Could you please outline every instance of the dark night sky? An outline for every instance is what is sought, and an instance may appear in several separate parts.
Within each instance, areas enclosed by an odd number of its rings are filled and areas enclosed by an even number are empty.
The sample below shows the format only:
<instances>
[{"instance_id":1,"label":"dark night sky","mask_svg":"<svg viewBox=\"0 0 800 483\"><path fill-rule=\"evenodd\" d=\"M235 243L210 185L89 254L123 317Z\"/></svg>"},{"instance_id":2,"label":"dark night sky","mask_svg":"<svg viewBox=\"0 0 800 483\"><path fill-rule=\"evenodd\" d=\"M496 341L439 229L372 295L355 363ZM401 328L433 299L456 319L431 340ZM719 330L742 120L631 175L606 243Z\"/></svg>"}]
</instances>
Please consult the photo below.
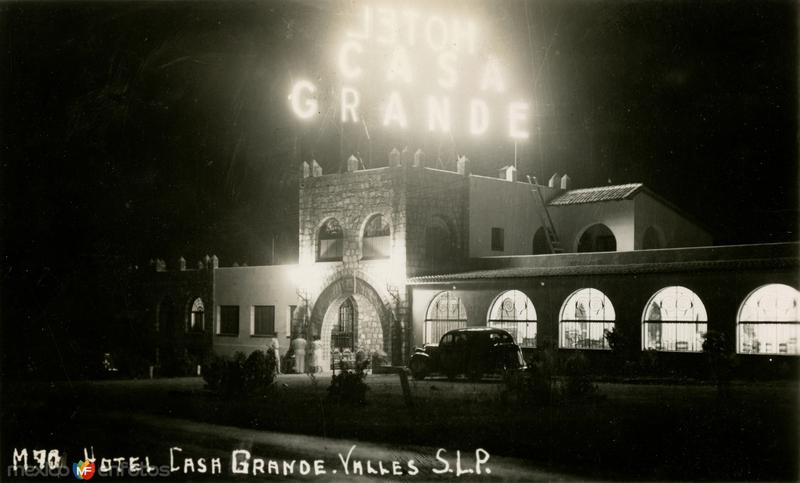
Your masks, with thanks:
<instances>
[{"instance_id":1,"label":"dark night sky","mask_svg":"<svg viewBox=\"0 0 800 483\"><path fill-rule=\"evenodd\" d=\"M278 240L278 261L289 260L296 231L296 162L314 153L328 171L338 169L338 126L301 125L289 114L287 96L291 78L306 76L330 86L327 60L332 27L352 13L350 1L306 2L178 2L2 3L2 61L3 262L7 286L20 272L92 273L104 264L144 263L154 256L172 261L183 254L192 264L205 253L217 253L225 266L235 261L267 264L273 236ZM479 19L489 26L520 72L517 82L538 105L532 141L521 148L520 170L546 178L555 171L571 174L575 187L640 181L698 218L713 231L718 244L797 240L797 11L795 2L591 1L470 3ZM465 139L458 144L483 174L507 163L513 150L505 138L476 145ZM375 164L386 161L376 153Z\"/></svg>"}]
</instances>

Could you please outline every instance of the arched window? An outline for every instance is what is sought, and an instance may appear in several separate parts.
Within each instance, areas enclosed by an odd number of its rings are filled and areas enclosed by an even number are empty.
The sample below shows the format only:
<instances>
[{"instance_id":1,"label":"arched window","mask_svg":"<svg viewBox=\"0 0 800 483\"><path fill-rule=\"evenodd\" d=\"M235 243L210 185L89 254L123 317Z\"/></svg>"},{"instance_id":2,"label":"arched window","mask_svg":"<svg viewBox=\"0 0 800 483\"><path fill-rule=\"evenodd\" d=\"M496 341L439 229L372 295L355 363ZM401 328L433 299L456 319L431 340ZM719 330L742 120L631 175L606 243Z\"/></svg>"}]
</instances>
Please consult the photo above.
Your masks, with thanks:
<instances>
[{"instance_id":1,"label":"arched window","mask_svg":"<svg viewBox=\"0 0 800 483\"><path fill-rule=\"evenodd\" d=\"M460 298L451 292L442 292L435 297L428 308L425 321L424 339L424 343L438 343L441 338L447 331L458 328L467 326L467 315L466 310Z\"/></svg>"},{"instance_id":2,"label":"arched window","mask_svg":"<svg viewBox=\"0 0 800 483\"><path fill-rule=\"evenodd\" d=\"M502 329L509 332L520 347L536 348L537 318L536 311L530 299L523 292L516 290L511 290L502 293L496 298L489 312L488 326Z\"/></svg>"},{"instance_id":3,"label":"arched window","mask_svg":"<svg viewBox=\"0 0 800 483\"><path fill-rule=\"evenodd\" d=\"M433 269L447 267L449 260L453 257L454 245L452 235L450 229L445 221L438 217L434 217L430 224L426 227L425 236L425 246L426 250L425 254L426 266Z\"/></svg>"},{"instance_id":4,"label":"arched window","mask_svg":"<svg viewBox=\"0 0 800 483\"><path fill-rule=\"evenodd\" d=\"M615 310L610 300L601 291L590 288L584 288L572 293L566 300L562 307L559 320L559 347L573 349L610 349L604 334L614 328Z\"/></svg>"},{"instance_id":5,"label":"arched window","mask_svg":"<svg viewBox=\"0 0 800 483\"><path fill-rule=\"evenodd\" d=\"M660 290L652 296L645 307L643 315L643 348L648 350L691 352L702 352L703 335L707 332L707 313L703 303L695 293L687 288L680 286L670 286Z\"/></svg>"},{"instance_id":6,"label":"arched window","mask_svg":"<svg viewBox=\"0 0 800 483\"><path fill-rule=\"evenodd\" d=\"M581 236L578 243L577 252L597 252L616 251L617 244L616 239L612 231L605 224L595 224L586 229Z\"/></svg>"},{"instance_id":7,"label":"arched window","mask_svg":"<svg viewBox=\"0 0 800 483\"><path fill-rule=\"evenodd\" d=\"M653 226L649 226L645 231L643 236L642 245L642 249L646 250L653 249L657 249L664 248L664 244L661 236L658 230Z\"/></svg>"},{"instance_id":8,"label":"arched window","mask_svg":"<svg viewBox=\"0 0 800 483\"><path fill-rule=\"evenodd\" d=\"M317 261L337 261L342 260L343 252L343 232L340 224L334 217L326 221L319 230L318 237L318 242Z\"/></svg>"},{"instance_id":9,"label":"arched window","mask_svg":"<svg viewBox=\"0 0 800 483\"><path fill-rule=\"evenodd\" d=\"M551 252L547 243L544 227L540 227L535 233L533 238L532 245L532 254L536 255L541 254L547 254Z\"/></svg>"},{"instance_id":10,"label":"arched window","mask_svg":"<svg viewBox=\"0 0 800 483\"><path fill-rule=\"evenodd\" d=\"M204 306L203 302L201 298L196 298L193 302L191 308L189 316L189 324L188 329L191 331L204 331Z\"/></svg>"},{"instance_id":11,"label":"arched window","mask_svg":"<svg viewBox=\"0 0 800 483\"><path fill-rule=\"evenodd\" d=\"M362 252L363 258L367 259L388 258L390 255L390 227L382 215L378 214L371 217L365 225L362 243Z\"/></svg>"},{"instance_id":12,"label":"arched window","mask_svg":"<svg viewBox=\"0 0 800 483\"><path fill-rule=\"evenodd\" d=\"M782 284L769 284L758 288L749 294L740 307L737 319L737 352L745 354L800 354L798 350L798 337L800 337L800 292L795 288Z\"/></svg>"}]
</instances>

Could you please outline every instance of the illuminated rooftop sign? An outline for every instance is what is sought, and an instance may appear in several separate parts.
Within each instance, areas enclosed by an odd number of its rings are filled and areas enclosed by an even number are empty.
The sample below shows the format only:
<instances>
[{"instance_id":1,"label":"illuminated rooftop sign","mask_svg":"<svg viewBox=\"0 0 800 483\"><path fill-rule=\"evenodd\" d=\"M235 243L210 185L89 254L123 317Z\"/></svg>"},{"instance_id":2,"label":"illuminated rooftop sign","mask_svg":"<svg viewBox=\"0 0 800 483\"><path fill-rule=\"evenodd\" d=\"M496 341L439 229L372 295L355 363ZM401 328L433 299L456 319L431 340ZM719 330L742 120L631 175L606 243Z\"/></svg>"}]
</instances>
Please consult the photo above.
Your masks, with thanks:
<instances>
[{"instance_id":1,"label":"illuminated rooftop sign","mask_svg":"<svg viewBox=\"0 0 800 483\"><path fill-rule=\"evenodd\" d=\"M509 71L500 58L487 51L487 44L477 23L470 19L448 17L437 14L378 6L365 6L359 12L353 25L344 30L332 54L333 64L337 77L337 105L340 121L345 124L354 123L399 130L414 129L435 133L468 133L479 137L493 129L515 139L527 139L530 114L529 103L510 94ZM321 113L318 97L319 86L307 80L294 82L289 95L290 106L295 115L302 119L312 120Z\"/></svg>"}]
</instances>

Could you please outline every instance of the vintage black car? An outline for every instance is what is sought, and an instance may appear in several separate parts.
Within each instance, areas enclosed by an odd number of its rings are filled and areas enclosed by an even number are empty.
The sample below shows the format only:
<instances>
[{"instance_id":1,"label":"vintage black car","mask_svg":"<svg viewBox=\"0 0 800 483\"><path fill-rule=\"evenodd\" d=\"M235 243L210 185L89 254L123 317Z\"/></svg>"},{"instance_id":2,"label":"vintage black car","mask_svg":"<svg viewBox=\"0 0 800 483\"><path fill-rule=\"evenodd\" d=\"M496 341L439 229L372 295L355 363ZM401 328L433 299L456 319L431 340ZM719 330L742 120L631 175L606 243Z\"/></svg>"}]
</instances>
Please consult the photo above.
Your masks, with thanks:
<instances>
[{"instance_id":1,"label":"vintage black car","mask_svg":"<svg viewBox=\"0 0 800 483\"><path fill-rule=\"evenodd\" d=\"M441 373L453 380L462 373L472 380L480 380L484 374L504 374L509 371L523 368L525 364L521 350L508 332L500 329L485 327L473 327L451 330L444 334L438 344L427 344L421 348L416 348L410 359L409 366L414 379L422 379L433 373Z\"/></svg>"}]
</instances>

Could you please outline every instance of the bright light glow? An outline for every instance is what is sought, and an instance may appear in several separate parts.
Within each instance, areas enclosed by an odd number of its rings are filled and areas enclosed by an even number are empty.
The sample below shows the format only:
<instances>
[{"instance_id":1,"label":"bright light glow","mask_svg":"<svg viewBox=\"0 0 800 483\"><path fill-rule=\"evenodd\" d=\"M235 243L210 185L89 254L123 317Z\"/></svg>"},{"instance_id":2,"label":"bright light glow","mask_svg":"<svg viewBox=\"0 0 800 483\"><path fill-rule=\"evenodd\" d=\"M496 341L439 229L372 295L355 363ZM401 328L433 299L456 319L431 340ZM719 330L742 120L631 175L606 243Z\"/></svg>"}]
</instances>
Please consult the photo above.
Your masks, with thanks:
<instances>
[{"instance_id":1,"label":"bright light glow","mask_svg":"<svg viewBox=\"0 0 800 483\"><path fill-rule=\"evenodd\" d=\"M782 284L769 284L761 287L751 293L743 303L739 312L739 322L795 322L800 323L800 291L790 286Z\"/></svg>"},{"instance_id":2,"label":"bright light glow","mask_svg":"<svg viewBox=\"0 0 800 483\"><path fill-rule=\"evenodd\" d=\"M399 28L397 20L397 13L395 10L386 8L376 8L376 20L379 34L376 40L380 43L389 44L393 44L397 42Z\"/></svg>"},{"instance_id":3,"label":"bright light glow","mask_svg":"<svg viewBox=\"0 0 800 483\"><path fill-rule=\"evenodd\" d=\"M385 110L383 121L383 126L388 126L396 122L401 128L407 128L407 120L401 97L398 92L392 92L389 97Z\"/></svg>"},{"instance_id":4,"label":"bright light glow","mask_svg":"<svg viewBox=\"0 0 800 483\"><path fill-rule=\"evenodd\" d=\"M457 128L474 135L506 131L515 140L529 138L530 106L526 101L510 102L508 93L511 85L507 65L489 51L488 39L480 39L481 25L471 19L434 12L375 5L358 7L348 29L342 29L342 42L332 54L338 73L340 96L326 110L339 107L341 123L363 123L366 133L374 127L363 117L379 104L376 121L388 127L412 128L447 134ZM300 119L309 119L320 114L317 86L306 80L293 84L289 98L292 110ZM497 126L507 120L508 126Z\"/></svg>"},{"instance_id":5,"label":"bright light glow","mask_svg":"<svg viewBox=\"0 0 800 483\"><path fill-rule=\"evenodd\" d=\"M601 292L595 289L585 288L574 292L567 298L562 307L559 320L559 347L571 349L609 349L607 340L604 336L605 332L614 329L615 311L611 301Z\"/></svg>"},{"instance_id":6,"label":"bright light glow","mask_svg":"<svg viewBox=\"0 0 800 483\"><path fill-rule=\"evenodd\" d=\"M360 30L354 32L349 30L347 31L346 36L352 38L362 40L366 40L371 36L372 16L372 10L369 6L365 6L363 10L363 14L361 17L362 21L360 26Z\"/></svg>"},{"instance_id":7,"label":"bright light glow","mask_svg":"<svg viewBox=\"0 0 800 483\"><path fill-rule=\"evenodd\" d=\"M460 51L465 51L472 55L475 55L477 40L477 27L475 23L471 21L462 21L457 19L453 20L451 29L452 33L452 46ZM466 49L462 47L466 45Z\"/></svg>"},{"instance_id":8,"label":"bright light glow","mask_svg":"<svg viewBox=\"0 0 800 483\"><path fill-rule=\"evenodd\" d=\"M470 103L470 132L474 135L479 135L483 134L488 130L489 124L489 108L486 102L481 99L473 99Z\"/></svg>"},{"instance_id":9,"label":"bright light glow","mask_svg":"<svg viewBox=\"0 0 800 483\"><path fill-rule=\"evenodd\" d=\"M515 139L527 139L529 136L529 132L522 127L528 118L529 106L527 102L513 102L509 104L509 136Z\"/></svg>"},{"instance_id":10,"label":"bright light glow","mask_svg":"<svg viewBox=\"0 0 800 483\"><path fill-rule=\"evenodd\" d=\"M387 80L392 81L399 79L407 83L410 83L412 79L410 62L407 52L404 48L398 48L394 50L387 71Z\"/></svg>"},{"instance_id":11,"label":"bright light glow","mask_svg":"<svg viewBox=\"0 0 800 483\"><path fill-rule=\"evenodd\" d=\"M393 257L389 263L387 277L387 282L395 287L401 287L405 285L406 281L406 270L405 265L399 259L399 257Z\"/></svg>"},{"instance_id":12,"label":"bright light glow","mask_svg":"<svg viewBox=\"0 0 800 483\"><path fill-rule=\"evenodd\" d=\"M481 85L480 87L482 91L493 90L498 93L504 92L505 86L503 79L499 62L496 58L490 58L485 67L481 81Z\"/></svg>"},{"instance_id":13,"label":"bright light glow","mask_svg":"<svg viewBox=\"0 0 800 483\"><path fill-rule=\"evenodd\" d=\"M697 295L686 287L678 286L670 286L662 289L655 293L645 306L643 320L643 349L663 351L702 352L703 335L707 330L707 313L703 303Z\"/></svg>"},{"instance_id":14,"label":"bright light glow","mask_svg":"<svg viewBox=\"0 0 800 483\"><path fill-rule=\"evenodd\" d=\"M350 87L343 87L341 93L341 121L344 123L350 120L355 123L359 122L357 110L360 103L360 97L358 91Z\"/></svg>"},{"instance_id":15,"label":"bright light glow","mask_svg":"<svg viewBox=\"0 0 800 483\"><path fill-rule=\"evenodd\" d=\"M536 347L537 317L535 309L530 299L523 293L517 290L509 290L498 295L489 311L487 326L498 328L508 331L519 345L523 347Z\"/></svg>"},{"instance_id":16,"label":"bright light glow","mask_svg":"<svg viewBox=\"0 0 800 483\"><path fill-rule=\"evenodd\" d=\"M438 55L438 65L442 75L440 75L437 79L440 86L446 89L452 89L456 84L458 79L455 68L457 57L454 51L448 51Z\"/></svg>"},{"instance_id":17,"label":"bright light glow","mask_svg":"<svg viewBox=\"0 0 800 483\"><path fill-rule=\"evenodd\" d=\"M412 46L416 44L416 29L417 21L419 18L419 13L413 10L405 10L402 14L406 27L406 41L409 46Z\"/></svg>"},{"instance_id":18,"label":"bright light glow","mask_svg":"<svg viewBox=\"0 0 800 483\"><path fill-rule=\"evenodd\" d=\"M338 61L339 70L344 77L348 79L355 79L361 76L363 71L362 68L349 62L349 54L353 53L358 54L363 54L363 48L360 43L353 40L347 40L342 46L339 52Z\"/></svg>"},{"instance_id":19,"label":"bright light glow","mask_svg":"<svg viewBox=\"0 0 800 483\"><path fill-rule=\"evenodd\" d=\"M782 354L795 355L800 354L800 297L800 291L790 286L782 284L769 284L760 287L752 292L741 305L737 322L737 352L748 354Z\"/></svg>"},{"instance_id":20,"label":"bright light glow","mask_svg":"<svg viewBox=\"0 0 800 483\"><path fill-rule=\"evenodd\" d=\"M448 331L457 328L467 326L467 311L461 299L454 292L440 292L431 302L427 310L424 331L424 343L438 343L443 335Z\"/></svg>"},{"instance_id":21,"label":"bright light glow","mask_svg":"<svg viewBox=\"0 0 800 483\"><path fill-rule=\"evenodd\" d=\"M438 52L444 49L447 45L449 35L447 24L443 18L436 16L431 16L426 23L425 29L426 41L431 49Z\"/></svg>"},{"instance_id":22,"label":"bright light glow","mask_svg":"<svg viewBox=\"0 0 800 483\"><path fill-rule=\"evenodd\" d=\"M290 102L292 109L296 115L302 119L309 119L319 112L318 100L314 97L305 98L303 95L304 91L313 95L316 91L316 87L310 81L300 80L295 83L288 98Z\"/></svg>"},{"instance_id":23,"label":"bright light glow","mask_svg":"<svg viewBox=\"0 0 800 483\"><path fill-rule=\"evenodd\" d=\"M289 268L288 275L290 281L296 289L303 290L308 290L312 288L319 276L319 274L313 263L300 263Z\"/></svg>"},{"instance_id":24,"label":"bright light glow","mask_svg":"<svg viewBox=\"0 0 800 483\"><path fill-rule=\"evenodd\" d=\"M430 96L427 101L428 109L428 127L429 131L434 131L449 132L451 124L450 106L449 99L445 97L440 99Z\"/></svg>"}]
</instances>

